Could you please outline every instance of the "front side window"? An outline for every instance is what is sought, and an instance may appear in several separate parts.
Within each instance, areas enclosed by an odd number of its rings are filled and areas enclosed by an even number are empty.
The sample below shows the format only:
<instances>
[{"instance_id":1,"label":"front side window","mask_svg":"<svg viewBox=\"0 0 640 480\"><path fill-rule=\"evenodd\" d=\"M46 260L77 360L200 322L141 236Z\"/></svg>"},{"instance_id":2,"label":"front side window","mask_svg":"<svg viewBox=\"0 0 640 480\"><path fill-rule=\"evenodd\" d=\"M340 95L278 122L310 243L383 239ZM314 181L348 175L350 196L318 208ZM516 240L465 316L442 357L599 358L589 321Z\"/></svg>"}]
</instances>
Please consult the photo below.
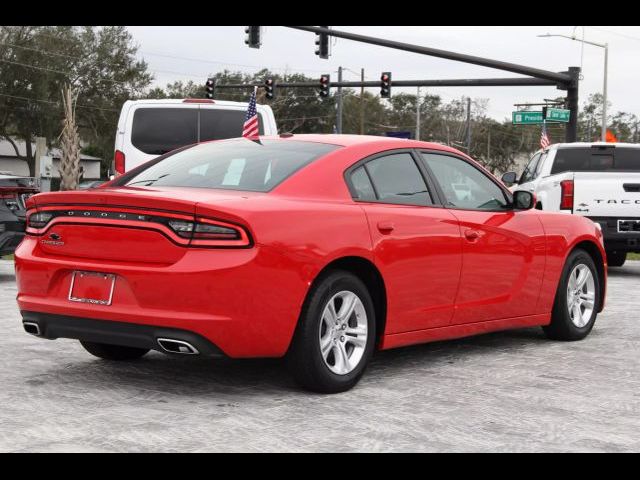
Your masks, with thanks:
<instances>
[{"instance_id":1,"label":"front side window","mask_svg":"<svg viewBox=\"0 0 640 480\"><path fill-rule=\"evenodd\" d=\"M422 157L434 175L444 194L447 206L469 210L495 210L502 209L508 206L507 198L503 190L483 172L468 162L452 156L439 154L423 153Z\"/></svg>"},{"instance_id":2,"label":"front side window","mask_svg":"<svg viewBox=\"0 0 640 480\"><path fill-rule=\"evenodd\" d=\"M196 145L170 154L131 177L124 177L120 186L153 186L192 187L266 192L272 189L294 173L318 158L338 148L336 145L288 140L261 140L260 143L242 138Z\"/></svg>"},{"instance_id":3,"label":"front side window","mask_svg":"<svg viewBox=\"0 0 640 480\"><path fill-rule=\"evenodd\" d=\"M526 183L531 181L535 178L538 164L542 154L535 154L525 168L519 181L520 184Z\"/></svg>"},{"instance_id":4,"label":"front side window","mask_svg":"<svg viewBox=\"0 0 640 480\"><path fill-rule=\"evenodd\" d=\"M423 176L410 153L397 153L378 157L366 163L364 167L373 185L377 200L384 203L414 205L428 205L433 203Z\"/></svg>"}]
</instances>

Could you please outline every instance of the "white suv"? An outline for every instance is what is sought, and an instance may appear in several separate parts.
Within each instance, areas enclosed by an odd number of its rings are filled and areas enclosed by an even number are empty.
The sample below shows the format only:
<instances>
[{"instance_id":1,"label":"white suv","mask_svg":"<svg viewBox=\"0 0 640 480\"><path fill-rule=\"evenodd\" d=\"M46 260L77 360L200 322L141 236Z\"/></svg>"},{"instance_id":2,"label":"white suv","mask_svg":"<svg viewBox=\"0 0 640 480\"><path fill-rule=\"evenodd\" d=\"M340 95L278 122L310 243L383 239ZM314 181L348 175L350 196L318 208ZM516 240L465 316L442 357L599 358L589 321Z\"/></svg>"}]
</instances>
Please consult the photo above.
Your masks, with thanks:
<instances>
[{"instance_id":1,"label":"white suv","mask_svg":"<svg viewBox=\"0 0 640 480\"><path fill-rule=\"evenodd\" d=\"M592 143L577 143L555 144L534 154L519 179L513 171L503 175L503 182L513 185L512 191L523 190L535 193L538 209L554 211L584 216L601 225L609 266L620 266L625 263L627 252L640 252L640 144L608 143L596 142Z\"/></svg>"},{"instance_id":2,"label":"white suv","mask_svg":"<svg viewBox=\"0 0 640 480\"><path fill-rule=\"evenodd\" d=\"M118 176L158 156L180 147L204 141L241 137L245 117L248 103L202 99L163 99L128 101L123 105L118 123L116 138L113 170ZM264 105L257 105L261 135L277 135L276 122L271 107Z\"/></svg>"}]
</instances>

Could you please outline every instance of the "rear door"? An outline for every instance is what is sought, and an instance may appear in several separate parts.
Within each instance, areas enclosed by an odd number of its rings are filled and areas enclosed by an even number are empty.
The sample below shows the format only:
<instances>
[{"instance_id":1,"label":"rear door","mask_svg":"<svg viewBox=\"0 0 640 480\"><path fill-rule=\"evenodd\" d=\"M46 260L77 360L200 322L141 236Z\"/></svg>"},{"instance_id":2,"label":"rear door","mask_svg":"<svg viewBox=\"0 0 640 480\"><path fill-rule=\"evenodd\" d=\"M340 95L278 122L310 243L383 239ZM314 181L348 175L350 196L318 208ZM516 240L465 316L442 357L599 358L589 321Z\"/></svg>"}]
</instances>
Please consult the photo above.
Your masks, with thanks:
<instances>
[{"instance_id":1,"label":"rear door","mask_svg":"<svg viewBox=\"0 0 640 480\"><path fill-rule=\"evenodd\" d=\"M463 257L460 286L455 303L455 312L452 323L459 324L516 317L534 314L545 266L545 236L538 214L534 210L518 211L510 208L508 195L495 179L467 160L456 156L434 152L422 152L422 158L436 181L449 212L459 220L462 234ZM468 186L464 191L455 185L461 184Z\"/></svg>"},{"instance_id":2,"label":"rear door","mask_svg":"<svg viewBox=\"0 0 640 480\"><path fill-rule=\"evenodd\" d=\"M405 150L384 153L361 162L346 173L354 199L363 207L368 219L374 249L375 261L385 280L388 318L386 334L399 333L449 325L453 314L454 302L459 283L461 263L461 238L458 223L452 213L436 204L433 187L428 186L424 173L412 152Z\"/></svg>"}]
</instances>

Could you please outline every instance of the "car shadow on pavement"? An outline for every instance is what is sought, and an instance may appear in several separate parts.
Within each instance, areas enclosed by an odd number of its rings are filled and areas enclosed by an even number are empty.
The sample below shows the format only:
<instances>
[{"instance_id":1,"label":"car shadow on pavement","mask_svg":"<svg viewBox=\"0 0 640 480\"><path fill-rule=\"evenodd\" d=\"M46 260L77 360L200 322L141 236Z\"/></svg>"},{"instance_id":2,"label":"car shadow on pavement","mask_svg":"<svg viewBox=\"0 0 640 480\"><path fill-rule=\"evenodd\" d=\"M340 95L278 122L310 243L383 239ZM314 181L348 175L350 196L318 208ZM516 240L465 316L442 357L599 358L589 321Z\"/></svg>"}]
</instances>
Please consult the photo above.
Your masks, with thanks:
<instances>
[{"instance_id":1,"label":"car shadow on pavement","mask_svg":"<svg viewBox=\"0 0 640 480\"><path fill-rule=\"evenodd\" d=\"M295 392L305 396L312 394L303 391L295 384L287 372L286 363L283 359L245 359L239 360L223 359L183 358L152 352L140 360L129 362L111 362L94 359L87 354L87 361L63 362L26 381L48 383L63 380L65 385L73 384L76 388L101 390L106 385L114 389L123 389L143 396L154 390L165 399L174 395L214 398L232 394L237 399L259 395L267 398ZM541 329L522 329L488 334L456 340L437 342L377 352L364 377L363 384L396 375L405 377L414 367L437 366L469 360L470 356L487 354L487 349L516 354L520 350L544 339Z\"/></svg>"},{"instance_id":2,"label":"car shadow on pavement","mask_svg":"<svg viewBox=\"0 0 640 480\"><path fill-rule=\"evenodd\" d=\"M15 283L16 279L15 275L11 274L0 274L0 283L8 283L12 282Z\"/></svg>"},{"instance_id":3,"label":"car shadow on pavement","mask_svg":"<svg viewBox=\"0 0 640 480\"><path fill-rule=\"evenodd\" d=\"M628 265L620 267L609 267L607 272L609 277L615 278L630 277L637 277L639 273L637 269L632 268L628 268ZM638 263L640 267L640 262L638 262Z\"/></svg>"}]
</instances>

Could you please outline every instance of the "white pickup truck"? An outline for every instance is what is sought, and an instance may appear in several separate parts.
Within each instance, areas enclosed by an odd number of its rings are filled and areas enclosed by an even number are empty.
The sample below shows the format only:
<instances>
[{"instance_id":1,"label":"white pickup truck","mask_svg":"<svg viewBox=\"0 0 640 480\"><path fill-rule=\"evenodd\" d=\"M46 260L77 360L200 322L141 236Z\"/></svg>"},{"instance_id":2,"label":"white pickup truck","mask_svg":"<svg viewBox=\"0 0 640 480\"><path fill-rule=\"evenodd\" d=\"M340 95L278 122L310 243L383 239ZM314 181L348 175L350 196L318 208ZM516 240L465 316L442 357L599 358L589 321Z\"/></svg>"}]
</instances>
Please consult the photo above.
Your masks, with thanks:
<instances>
[{"instance_id":1,"label":"white pickup truck","mask_svg":"<svg viewBox=\"0 0 640 480\"><path fill-rule=\"evenodd\" d=\"M594 143L577 143L555 144L534 154L520 177L513 172L503 174L503 182L513 185L512 190L525 190L536 194L538 209L585 216L601 225L609 266L623 266L628 252L640 252L640 144L607 143L598 142Z\"/></svg>"}]
</instances>

